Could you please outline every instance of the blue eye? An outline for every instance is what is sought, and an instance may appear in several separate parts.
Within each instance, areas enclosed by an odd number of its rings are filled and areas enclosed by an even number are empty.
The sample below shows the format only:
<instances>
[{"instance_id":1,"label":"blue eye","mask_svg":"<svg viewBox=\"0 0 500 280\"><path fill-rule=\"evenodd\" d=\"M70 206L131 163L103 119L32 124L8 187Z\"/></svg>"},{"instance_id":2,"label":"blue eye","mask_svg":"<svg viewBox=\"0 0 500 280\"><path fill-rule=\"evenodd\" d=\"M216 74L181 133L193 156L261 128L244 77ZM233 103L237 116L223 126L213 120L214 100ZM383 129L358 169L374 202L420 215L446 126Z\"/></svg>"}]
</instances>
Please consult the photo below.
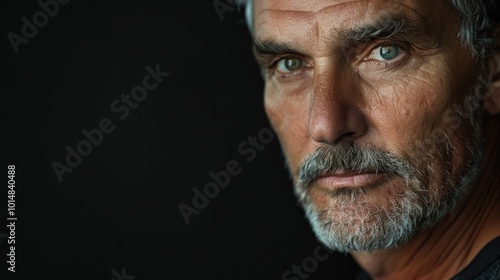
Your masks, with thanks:
<instances>
[{"instance_id":1,"label":"blue eye","mask_svg":"<svg viewBox=\"0 0 500 280\"><path fill-rule=\"evenodd\" d=\"M397 57L399 52L399 48L397 46L391 45L380 46L380 57L387 60L391 60Z\"/></svg>"},{"instance_id":2,"label":"blue eye","mask_svg":"<svg viewBox=\"0 0 500 280\"><path fill-rule=\"evenodd\" d=\"M370 54L365 60L374 60L383 62L387 62L395 60L400 60L397 58L400 58L404 56L406 52L400 49L397 45L391 44L386 44L375 48Z\"/></svg>"},{"instance_id":3,"label":"blue eye","mask_svg":"<svg viewBox=\"0 0 500 280\"><path fill-rule=\"evenodd\" d=\"M277 69L283 72L291 72L296 70L302 67L303 66L303 62L301 59L295 58L284 58L279 61L277 65Z\"/></svg>"}]
</instances>

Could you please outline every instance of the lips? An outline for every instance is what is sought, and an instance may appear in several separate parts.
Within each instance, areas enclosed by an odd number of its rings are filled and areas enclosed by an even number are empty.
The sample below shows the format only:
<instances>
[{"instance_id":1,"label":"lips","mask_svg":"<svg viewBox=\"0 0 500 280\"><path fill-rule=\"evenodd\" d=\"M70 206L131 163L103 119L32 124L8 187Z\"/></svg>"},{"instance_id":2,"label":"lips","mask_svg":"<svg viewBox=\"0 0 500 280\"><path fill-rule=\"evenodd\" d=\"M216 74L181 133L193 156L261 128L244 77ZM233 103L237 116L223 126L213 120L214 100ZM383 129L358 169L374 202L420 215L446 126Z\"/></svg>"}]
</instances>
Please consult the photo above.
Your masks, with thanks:
<instances>
[{"instance_id":1,"label":"lips","mask_svg":"<svg viewBox=\"0 0 500 280\"><path fill-rule=\"evenodd\" d=\"M322 175L313 181L312 184L330 190L335 190L341 188L358 188L367 187L375 184L387 178L388 173L364 172L365 173L357 172L351 172L335 171L337 172Z\"/></svg>"}]
</instances>

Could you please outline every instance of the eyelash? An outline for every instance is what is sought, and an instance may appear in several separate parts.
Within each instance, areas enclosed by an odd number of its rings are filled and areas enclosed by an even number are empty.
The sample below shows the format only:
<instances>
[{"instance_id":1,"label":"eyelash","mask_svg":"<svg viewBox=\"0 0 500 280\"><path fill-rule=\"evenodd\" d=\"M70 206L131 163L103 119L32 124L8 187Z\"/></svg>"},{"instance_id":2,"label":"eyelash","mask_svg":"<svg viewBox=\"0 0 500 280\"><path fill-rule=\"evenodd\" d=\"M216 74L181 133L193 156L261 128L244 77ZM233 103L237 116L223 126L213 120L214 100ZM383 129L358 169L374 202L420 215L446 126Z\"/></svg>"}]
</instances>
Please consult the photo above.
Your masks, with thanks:
<instances>
[{"instance_id":1,"label":"eyelash","mask_svg":"<svg viewBox=\"0 0 500 280\"><path fill-rule=\"evenodd\" d=\"M374 63L378 65L383 65L384 69L391 68L395 68L399 66L404 63L407 59L409 50L409 48L408 44L403 43L399 42L389 41L384 41L371 48L370 49L367 55L364 55L363 60L364 61ZM379 48L387 45L393 45L397 47L404 52L401 58L400 58L395 61L390 61L386 62L373 60L372 61L369 59L369 55L371 55L375 49Z\"/></svg>"},{"instance_id":2,"label":"eyelash","mask_svg":"<svg viewBox=\"0 0 500 280\"><path fill-rule=\"evenodd\" d=\"M277 66L280 61L284 59L293 58L297 58L303 61L305 60L299 55L297 54L287 54L275 58L269 62L267 66L265 67L269 75L274 75L279 74L280 78L287 78L291 76L294 76L299 75L302 73L302 69L306 67L308 67L304 65L298 70L287 73L279 73L277 70Z\"/></svg>"}]
</instances>

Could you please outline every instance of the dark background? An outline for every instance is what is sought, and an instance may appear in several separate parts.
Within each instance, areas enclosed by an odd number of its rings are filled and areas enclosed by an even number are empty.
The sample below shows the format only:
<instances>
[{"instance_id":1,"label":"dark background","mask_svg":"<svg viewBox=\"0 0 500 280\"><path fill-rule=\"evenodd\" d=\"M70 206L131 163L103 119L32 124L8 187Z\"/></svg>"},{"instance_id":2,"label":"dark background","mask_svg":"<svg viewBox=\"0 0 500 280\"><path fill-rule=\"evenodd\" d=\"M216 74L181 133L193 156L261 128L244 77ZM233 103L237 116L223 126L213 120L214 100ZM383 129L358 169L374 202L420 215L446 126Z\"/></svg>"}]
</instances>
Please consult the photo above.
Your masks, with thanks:
<instances>
[{"instance_id":1,"label":"dark background","mask_svg":"<svg viewBox=\"0 0 500 280\"><path fill-rule=\"evenodd\" d=\"M251 41L241 14L236 9L224 11L222 21L211 1L72 1L59 7L59 12L15 53L6 35L11 31L21 36L22 16L32 21L35 12L42 10L36 1L6 1L2 8L2 48L5 86L2 93L4 172L9 164L16 164L16 276L32 277L27 279L113 279L112 269L140 279L281 279L284 272L312 255L318 244L294 196L277 139L268 144L250 161L236 149L239 145L269 126L263 110L262 97L263 85L251 53ZM230 159L239 162L242 170L199 214L190 217L191 223L187 226L178 209L180 202L192 206L193 188L201 189L210 181L209 172L223 170ZM66 146L76 147L78 142L85 139L81 131L98 128L99 120L109 117L117 128L105 136L101 143L59 182L51 165L55 161L65 164ZM156 64L170 75L121 121L109 105L123 93L129 94L133 87L141 84L148 65L155 69ZM352 279L358 269L350 257L333 253L306 279ZM6 273L7 239L1 238L2 279L14 279L14 273ZM6 233L7 187L2 187L2 225L0 233Z\"/></svg>"}]
</instances>

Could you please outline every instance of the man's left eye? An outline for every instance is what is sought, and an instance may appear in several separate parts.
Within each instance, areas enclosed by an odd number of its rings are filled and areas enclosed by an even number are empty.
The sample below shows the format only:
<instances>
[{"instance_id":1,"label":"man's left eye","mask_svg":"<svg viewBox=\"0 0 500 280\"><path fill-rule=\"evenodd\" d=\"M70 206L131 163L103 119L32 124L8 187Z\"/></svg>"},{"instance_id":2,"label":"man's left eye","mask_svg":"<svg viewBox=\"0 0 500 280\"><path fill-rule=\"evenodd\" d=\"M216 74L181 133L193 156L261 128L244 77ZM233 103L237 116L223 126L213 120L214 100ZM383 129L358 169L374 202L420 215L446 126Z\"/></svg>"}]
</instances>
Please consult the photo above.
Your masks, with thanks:
<instances>
[{"instance_id":1,"label":"man's left eye","mask_svg":"<svg viewBox=\"0 0 500 280\"><path fill-rule=\"evenodd\" d=\"M400 49L397 45L391 44L386 44L378 47L372 50L371 54L365 59L368 60L375 60L385 62L389 62L394 60L404 55L404 51Z\"/></svg>"}]
</instances>

